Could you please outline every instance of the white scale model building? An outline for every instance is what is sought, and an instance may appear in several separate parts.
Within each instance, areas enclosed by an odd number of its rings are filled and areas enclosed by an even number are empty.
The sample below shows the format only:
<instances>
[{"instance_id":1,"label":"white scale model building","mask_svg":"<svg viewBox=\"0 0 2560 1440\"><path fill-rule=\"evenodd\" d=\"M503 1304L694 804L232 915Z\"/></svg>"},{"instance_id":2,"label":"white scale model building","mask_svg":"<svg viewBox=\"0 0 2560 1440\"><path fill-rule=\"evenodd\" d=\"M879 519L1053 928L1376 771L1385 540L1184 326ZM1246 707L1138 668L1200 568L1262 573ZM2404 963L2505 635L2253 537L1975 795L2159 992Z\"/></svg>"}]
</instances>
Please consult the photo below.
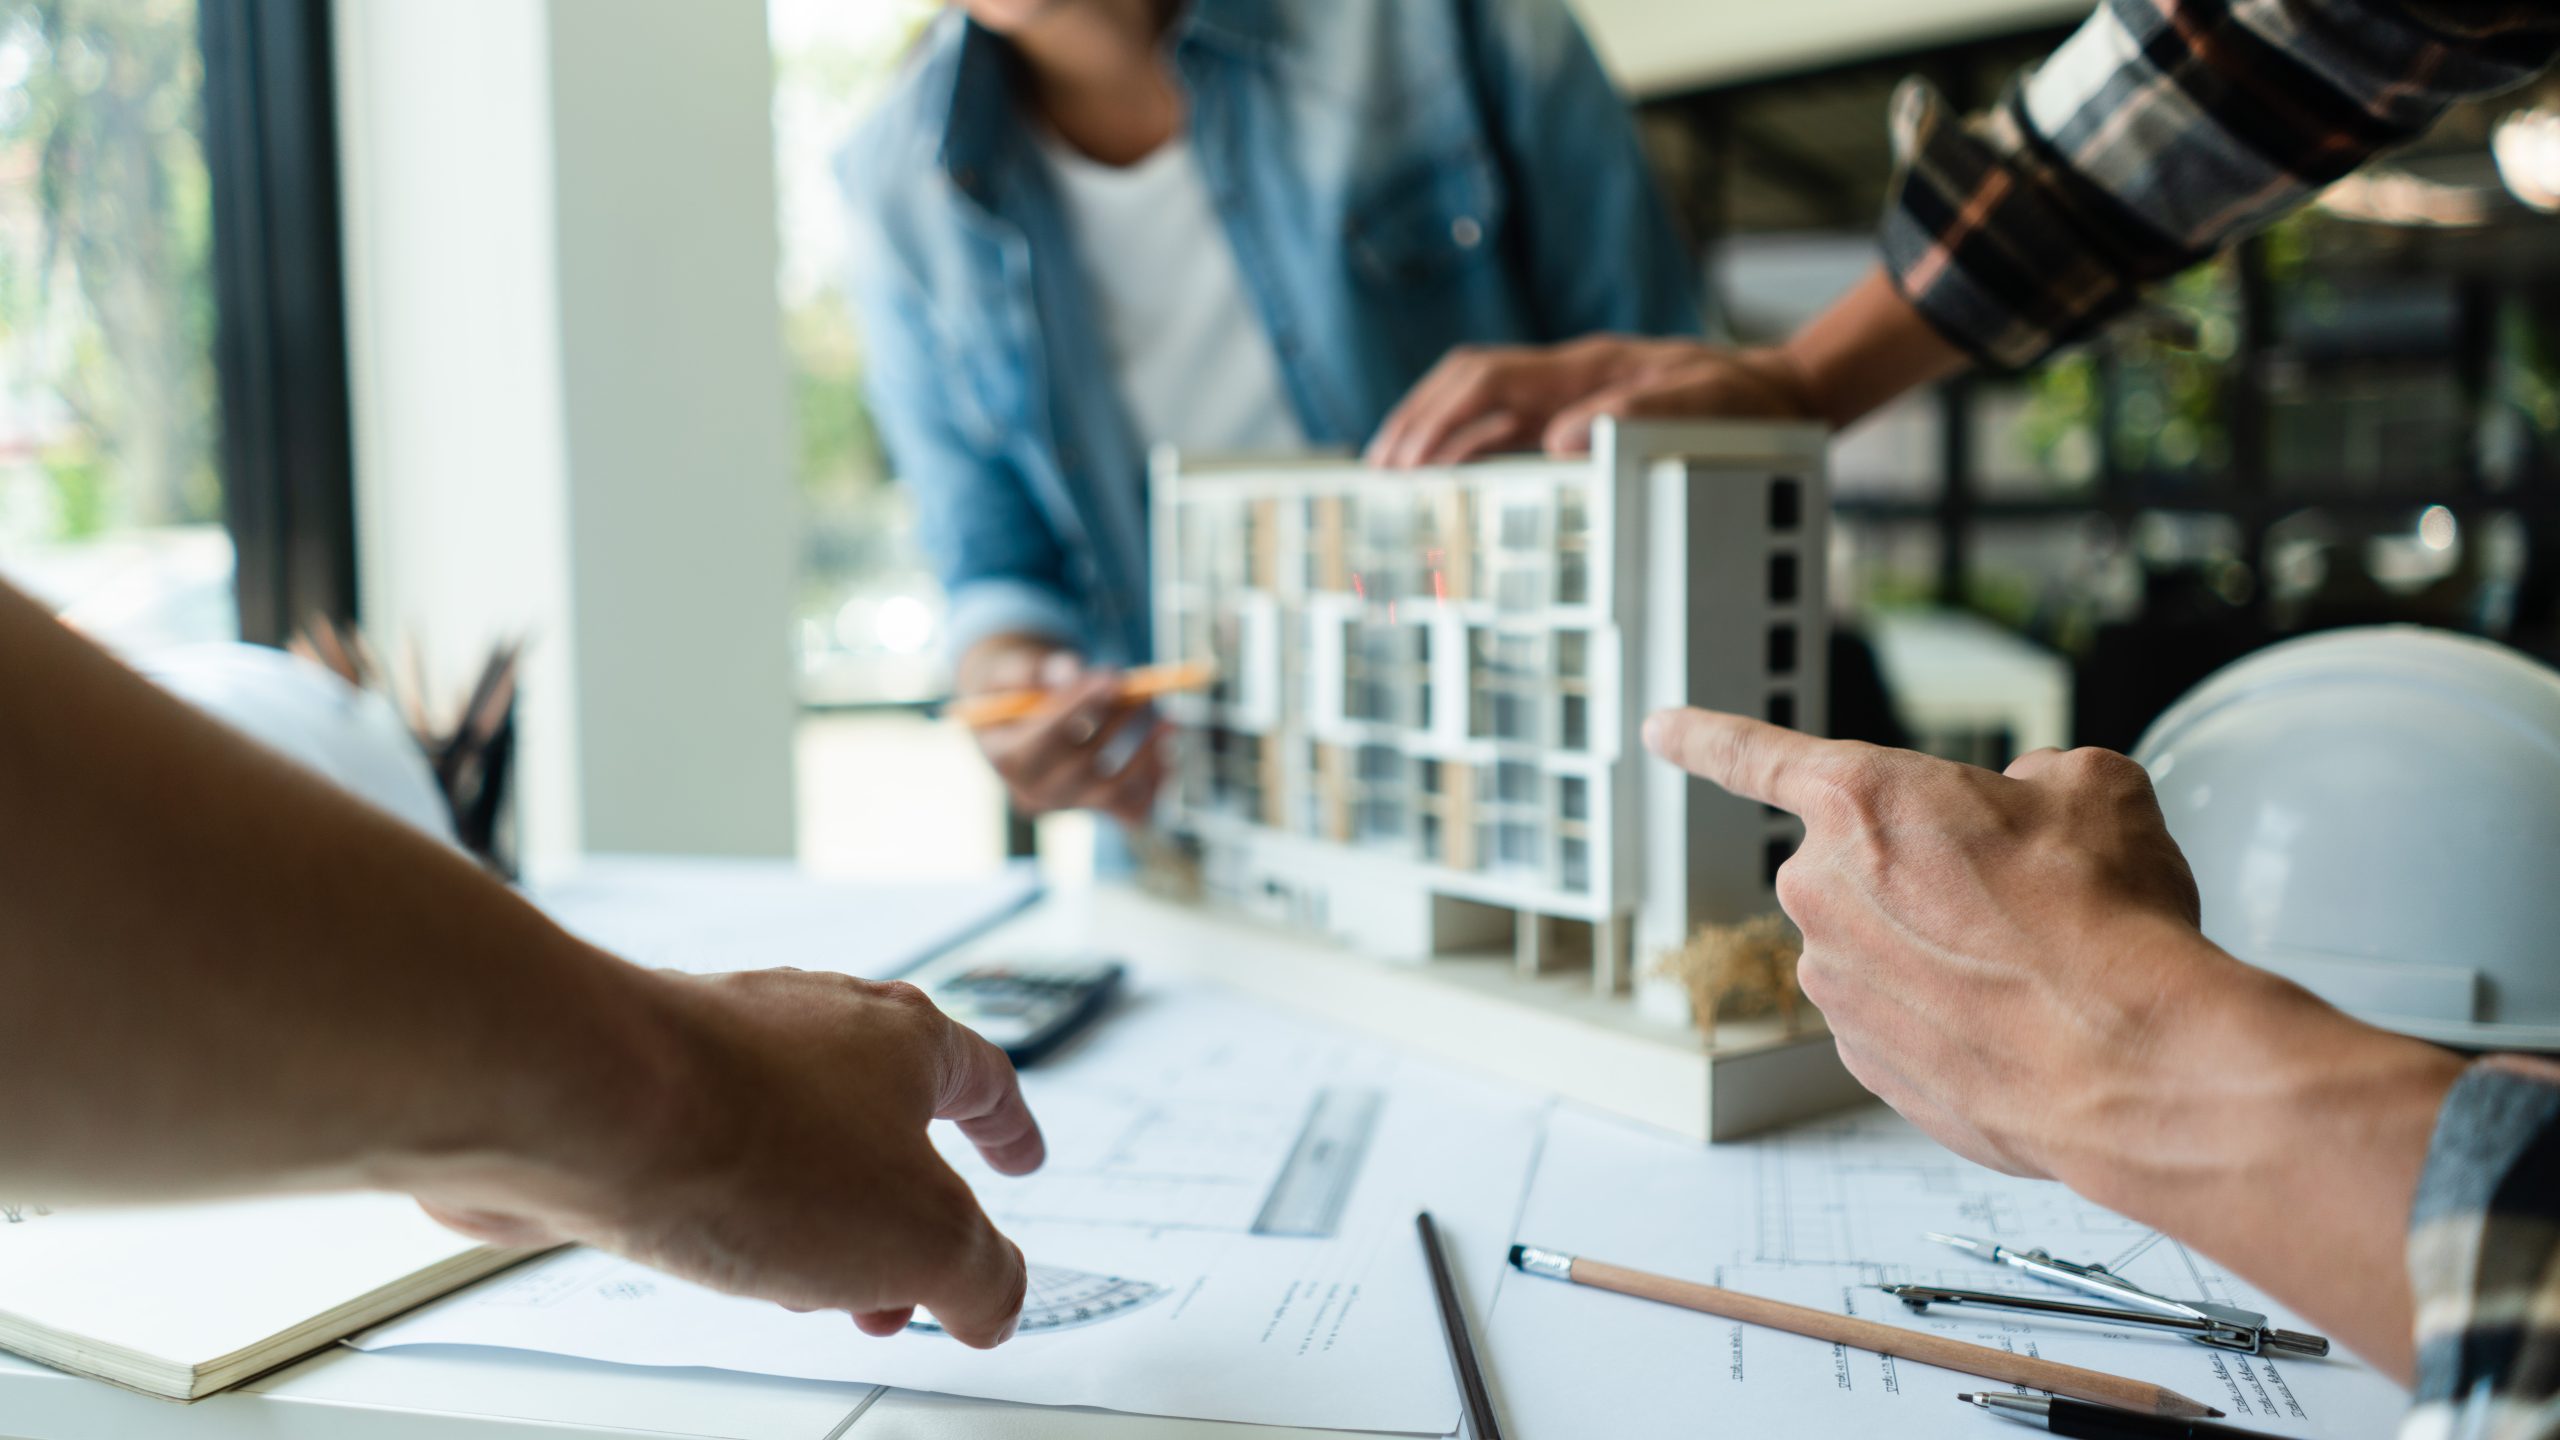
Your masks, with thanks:
<instances>
[{"instance_id":1,"label":"white scale model building","mask_svg":"<svg viewBox=\"0 0 2560 1440\"><path fill-rule=\"evenodd\" d=\"M1160 454L1152 487L1157 648L1167 658L1215 658L1216 687L1163 704L1187 732L1181 769L1160 814L1207 900L1341 942L1396 983L1295 984L1294 996L1440 1052L1703 1138L1725 1138L1831 1107L1857 1095L1826 1034L1768 1020L1695 1026L1687 988L1653 963L1707 924L1734 924L1776 909L1770 879L1801 833L1793 818L1729 796L1645 755L1638 731L1652 710L1690 703L1816 728L1826 713L1824 434L1817 427L1747 423L1603 425L1587 460L1516 459L1392 476L1339 461L1192 461Z\"/></svg>"}]
</instances>

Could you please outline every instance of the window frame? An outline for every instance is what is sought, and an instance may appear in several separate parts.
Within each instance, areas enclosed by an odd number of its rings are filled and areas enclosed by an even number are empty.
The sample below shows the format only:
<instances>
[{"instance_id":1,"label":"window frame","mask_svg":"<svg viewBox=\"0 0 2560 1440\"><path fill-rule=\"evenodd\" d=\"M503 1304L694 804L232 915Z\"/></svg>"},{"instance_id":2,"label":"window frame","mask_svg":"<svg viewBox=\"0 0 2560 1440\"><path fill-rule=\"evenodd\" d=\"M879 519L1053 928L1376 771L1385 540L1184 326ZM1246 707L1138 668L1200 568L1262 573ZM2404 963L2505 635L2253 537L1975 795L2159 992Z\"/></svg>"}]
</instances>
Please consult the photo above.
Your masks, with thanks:
<instances>
[{"instance_id":1,"label":"window frame","mask_svg":"<svg viewBox=\"0 0 2560 1440\"><path fill-rule=\"evenodd\" d=\"M199 43L203 60L203 146L211 192L220 468L227 525L232 535L241 637L274 645L314 617L350 623L358 618L352 410L330 0L198 0Z\"/></svg>"}]
</instances>

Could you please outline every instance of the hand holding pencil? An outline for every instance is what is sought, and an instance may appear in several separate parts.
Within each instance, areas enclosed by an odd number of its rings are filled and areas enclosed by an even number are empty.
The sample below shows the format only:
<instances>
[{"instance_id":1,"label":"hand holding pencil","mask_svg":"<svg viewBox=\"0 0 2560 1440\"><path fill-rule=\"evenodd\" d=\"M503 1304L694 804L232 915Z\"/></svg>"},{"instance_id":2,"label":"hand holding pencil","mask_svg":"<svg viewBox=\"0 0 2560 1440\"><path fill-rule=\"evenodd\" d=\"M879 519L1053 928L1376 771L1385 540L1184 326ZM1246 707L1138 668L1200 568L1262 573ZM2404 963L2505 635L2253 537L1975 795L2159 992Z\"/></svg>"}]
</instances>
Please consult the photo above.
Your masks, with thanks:
<instances>
[{"instance_id":1,"label":"hand holding pencil","mask_svg":"<svg viewBox=\"0 0 2560 1440\"><path fill-rule=\"evenodd\" d=\"M1166 747L1172 730L1147 707L1150 698L1206 682L1206 667L1163 667L1126 673L1086 668L1081 658L1046 641L1001 636L974 647L961 666L963 697L944 712L967 726L1005 786L1015 807L1028 816L1069 809L1095 809L1131 825L1144 823L1168 770Z\"/></svg>"},{"instance_id":2,"label":"hand holding pencil","mask_svg":"<svg viewBox=\"0 0 2560 1440\"><path fill-rule=\"evenodd\" d=\"M1048 706L1056 693L1048 688L1027 688L980 694L957 700L945 708L945 715L975 730L1030 718ZM1134 705L1166 695L1204 688L1215 679L1215 667L1204 659L1140 667L1120 676L1117 699Z\"/></svg>"}]
</instances>

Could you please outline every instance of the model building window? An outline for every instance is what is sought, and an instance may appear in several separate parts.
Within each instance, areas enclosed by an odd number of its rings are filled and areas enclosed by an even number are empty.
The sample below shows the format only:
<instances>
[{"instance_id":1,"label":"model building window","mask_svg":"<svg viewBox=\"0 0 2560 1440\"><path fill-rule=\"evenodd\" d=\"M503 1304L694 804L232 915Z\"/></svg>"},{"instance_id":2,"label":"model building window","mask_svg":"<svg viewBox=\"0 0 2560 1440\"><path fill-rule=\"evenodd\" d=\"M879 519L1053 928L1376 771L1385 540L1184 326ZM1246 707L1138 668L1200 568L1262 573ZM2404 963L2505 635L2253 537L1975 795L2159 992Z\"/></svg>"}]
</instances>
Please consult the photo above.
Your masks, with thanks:
<instances>
[{"instance_id":1,"label":"model building window","mask_svg":"<svg viewBox=\"0 0 2560 1440\"><path fill-rule=\"evenodd\" d=\"M1216 503L1200 507L1198 533L1201 549L1195 561L1195 573L1204 577L1212 591L1229 590L1243 586L1247 580L1248 513L1243 506L1233 503Z\"/></svg>"},{"instance_id":2,"label":"model building window","mask_svg":"<svg viewBox=\"0 0 2560 1440\"><path fill-rule=\"evenodd\" d=\"M1177 653L1188 656L1205 656L1217 653L1211 648L1213 641L1209 616L1201 610L1186 608L1179 613L1176 623L1179 645Z\"/></svg>"},{"instance_id":3,"label":"model building window","mask_svg":"<svg viewBox=\"0 0 2560 1440\"><path fill-rule=\"evenodd\" d=\"M1446 581L1442 571L1448 540L1441 528L1442 495L1437 492L1415 489L1408 492L1409 524L1402 559L1411 594L1418 598L1446 599Z\"/></svg>"},{"instance_id":4,"label":"model building window","mask_svg":"<svg viewBox=\"0 0 2560 1440\"><path fill-rule=\"evenodd\" d=\"M1500 498L1486 510L1492 538L1485 557L1486 587L1500 610L1513 613L1541 610L1551 605L1556 564L1552 496L1542 491Z\"/></svg>"},{"instance_id":5,"label":"model building window","mask_svg":"<svg viewBox=\"0 0 2560 1440\"><path fill-rule=\"evenodd\" d=\"M1496 572L1493 590L1497 608L1510 612L1526 612L1545 608L1551 568L1545 556L1534 559L1515 560L1506 558Z\"/></svg>"},{"instance_id":6,"label":"model building window","mask_svg":"<svg viewBox=\"0 0 2560 1440\"><path fill-rule=\"evenodd\" d=\"M1478 772L1480 852L1487 858L1490 869L1538 871L1544 869L1547 825L1545 778L1537 765L1519 760L1503 760Z\"/></svg>"},{"instance_id":7,"label":"model building window","mask_svg":"<svg viewBox=\"0 0 2560 1440\"><path fill-rule=\"evenodd\" d=\"M1217 611L1210 616L1208 622L1208 648L1200 653L1223 657L1236 657L1244 654L1244 632L1242 617L1234 611ZM1219 667L1214 674L1208 692L1208 698L1213 706L1230 706L1238 701L1237 676L1232 662Z\"/></svg>"},{"instance_id":8,"label":"model building window","mask_svg":"<svg viewBox=\"0 0 2560 1440\"><path fill-rule=\"evenodd\" d=\"M1568 891L1583 892L1590 888L1590 782L1585 776L1568 774L1556 777L1554 832L1556 836L1559 884Z\"/></svg>"},{"instance_id":9,"label":"model building window","mask_svg":"<svg viewBox=\"0 0 2560 1440\"><path fill-rule=\"evenodd\" d=\"M1252 503L1244 512L1245 572L1247 583L1255 589L1270 592L1279 589L1278 571L1280 562L1279 508L1277 501L1259 500Z\"/></svg>"},{"instance_id":10,"label":"model building window","mask_svg":"<svg viewBox=\"0 0 2560 1440\"><path fill-rule=\"evenodd\" d=\"M1428 726L1428 633L1418 625L1366 624L1346 621L1344 640L1344 711L1346 718L1412 728Z\"/></svg>"},{"instance_id":11,"label":"model building window","mask_svg":"<svg viewBox=\"0 0 2560 1440\"><path fill-rule=\"evenodd\" d=\"M1430 671L1431 653L1431 630L1418 626L1413 629L1413 661L1404 685L1409 701L1412 728L1427 731L1432 723Z\"/></svg>"},{"instance_id":12,"label":"model building window","mask_svg":"<svg viewBox=\"0 0 2560 1440\"><path fill-rule=\"evenodd\" d=\"M1357 755L1355 821L1356 837L1365 842L1402 839L1407 833L1407 817L1410 809L1405 755L1386 745L1363 745Z\"/></svg>"},{"instance_id":13,"label":"model building window","mask_svg":"<svg viewBox=\"0 0 2560 1440\"><path fill-rule=\"evenodd\" d=\"M1182 507L1178 515L1178 527L1175 541L1182 573L1186 579L1205 583L1212 575L1213 534L1216 523L1214 507L1196 502Z\"/></svg>"},{"instance_id":14,"label":"model building window","mask_svg":"<svg viewBox=\"0 0 2560 1440\"><path fill-rule=\"evenodd\" d=\"M1587 892L1590 887L1588 841L1582 838L1566 836L1559 839L1560 884L1563 889L1574 892Z\"/></svg>"},{"instance_id":15,"label":"model building window","mask_svg":"<svg viewBox=\"0 0 2560 1440\"><path fill-rule=\"evenodd\" d=\"M1422 546L1416 538L1418 504L1413 492L1402 491L1367 494L1353 504L1357 538L1352 569L1352 589L1372 606L1385 605L1391 620L1400 601L1430 594L1422 560Z\"/></svg>"},{"instance_id":16,"label":"model building window","mask_svg":"<svg viewBox=\"0 0 2560 1440\"><path fill-rule=\"evenodd\" d=\"M1486 823L1480 827L1481 842L1491 859L1489 867L1509 871L1539 871L1543 869L1543 829L1532 819L1505 819Z\"/></svg>"},{"instance_id":17,"label":"model building window","mask_svg":"<svg viewBox=\"0 0 2560 1440\"><path fill-rule=\"evenodd\" d=\"M1590 679L1589 674L1589 636L1585 631L1558 631L1553 638L1555 661L1555 689L1559 700L1558 723L1558 747L1569 751L1583 751L1589 748Z\"/></svg>"},{"instance_id":18,"label":"model building window","mask_svg":"<svg viewBox=\"0 0 2560 1440\"><path fill-rule=\"evenodd\" d=\"M1264 790L1263 743L1261 737L1213 727L1208 733L1211 762L1211 788L1214 808L1259 821L1264 813Z\"/></svg>"},{"instance_id":19,"label":"model building window","mask_svg":"<svg viewBox=\"0 0 2560 1440\"><path fill-rule=\"evenodd\" d=\"M1559 492L1554 545L1556 590L1555 599L1559 605L1578 606L1589 604L1589 561L1591 538L1587 507L1581 487L1568 487Z\"/></svg>"},{"instance_id":20,"label":"model building window","mask_svg":"<svg viewBox=\"0 0 2560 1440\"><path fill-rule=\"evenodd\" d=\"M1508 633L1479 628L1472 632L1470 733L1475 737L1536 744L1544 742L1538 718L1551 686L1542 661L1542 637L1532 634Z\"/></svg>"}]
</instances>

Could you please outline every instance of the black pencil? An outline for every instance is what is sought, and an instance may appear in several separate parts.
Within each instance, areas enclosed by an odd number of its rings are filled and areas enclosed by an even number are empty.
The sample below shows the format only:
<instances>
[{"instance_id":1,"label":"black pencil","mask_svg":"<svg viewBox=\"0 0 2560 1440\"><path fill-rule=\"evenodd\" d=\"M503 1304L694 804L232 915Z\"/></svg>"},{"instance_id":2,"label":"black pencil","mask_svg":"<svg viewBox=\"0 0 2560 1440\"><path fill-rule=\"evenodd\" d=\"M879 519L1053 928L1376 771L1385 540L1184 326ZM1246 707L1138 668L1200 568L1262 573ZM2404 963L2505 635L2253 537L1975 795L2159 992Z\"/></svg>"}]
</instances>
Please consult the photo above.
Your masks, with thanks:
<instances>
[{"instance_id":1,"label":"black pencil","mask_svg":"<svg viewBox=\"0 0 2560 1440\"><path fill-rule=\"evenodd\" d=\"M1427 1211L1417 1214L1416 1226L1430 1272L1454 1370L1474 1440L1500 1440L1500 1431L1451 1274L1431 1215Z\"/></svg>"}]
</instances>

